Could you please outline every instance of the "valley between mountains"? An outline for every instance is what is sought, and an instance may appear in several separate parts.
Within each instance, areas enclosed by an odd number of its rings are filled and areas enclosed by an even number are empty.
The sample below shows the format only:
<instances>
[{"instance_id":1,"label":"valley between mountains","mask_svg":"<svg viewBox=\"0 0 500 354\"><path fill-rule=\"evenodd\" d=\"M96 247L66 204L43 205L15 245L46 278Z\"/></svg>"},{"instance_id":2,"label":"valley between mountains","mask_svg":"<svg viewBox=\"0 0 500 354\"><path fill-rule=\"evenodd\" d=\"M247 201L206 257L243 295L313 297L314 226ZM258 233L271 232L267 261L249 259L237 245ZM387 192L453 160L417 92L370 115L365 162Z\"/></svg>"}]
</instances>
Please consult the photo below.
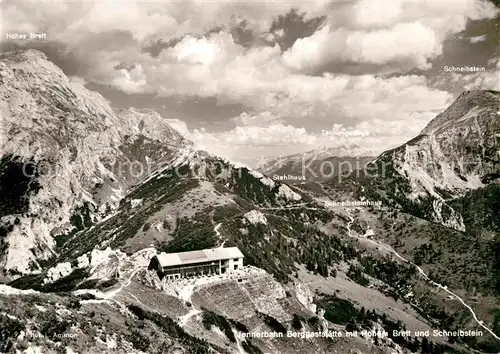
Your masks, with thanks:
<instances>
[{"instance_id":1,"label":"valley between mountains","mask_svg":"<svg viewBox=\"0 0 500 354\"><path fill-rule=\"evenodd\" d=\"M30 50L0 54L0 271L0 353L473 353L500 353L500 92L490 91L466 91L411 141L375 157L363 157L368 166L360 171L349 170L342 178L320 178L287 184L272 180L269 175L300 172L301 157L290 157L284 166L269 165L264 171L253 170L200 150L153 111L114 110L103 96L73 82L41 52ZM166 283L147 267L152 257L159 252L179 252L236 245L243 253L246 267L233 274ZM294 336L287 333L324 333L342 332L344 336ZM353 157L322 155L318 161L337 161ZM430 336L398 335L407 332L429 332ZM365 205L341 205L339 202L362 201ZM256 333L276 333L266 337ZM386 332L387 336L369 334Z\"/></svg>"}]
</instances>

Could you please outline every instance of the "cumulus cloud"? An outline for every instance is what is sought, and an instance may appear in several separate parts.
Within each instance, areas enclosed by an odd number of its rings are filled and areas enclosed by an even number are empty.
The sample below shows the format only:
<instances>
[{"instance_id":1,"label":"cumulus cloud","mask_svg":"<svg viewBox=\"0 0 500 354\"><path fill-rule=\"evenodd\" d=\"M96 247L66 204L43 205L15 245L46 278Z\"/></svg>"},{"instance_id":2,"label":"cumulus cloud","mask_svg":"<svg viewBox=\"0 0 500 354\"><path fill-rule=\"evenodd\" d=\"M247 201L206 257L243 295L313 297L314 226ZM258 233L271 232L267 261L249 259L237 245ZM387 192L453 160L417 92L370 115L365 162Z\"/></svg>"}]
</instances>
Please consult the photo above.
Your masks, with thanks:
<instances>
[{"instance_id":1,"label":"cumulus cloud","mask_svg":"<svg viewBox=\"0 0 500 354\"><path fill-rule=\"evenodd\" d=\"M282 114L309 117L329 121L342 121L354 124L362 120L378 118L388 120L394 119L394 117L404 118L415 112L425 111L432 113L442 109L451 101L451 95L444 91L440 91L429 89L426 77L414 75L385 78L372 75L351 76L345 75L338 76L314 77L303 76L283 78L281 86L288 97L281 100L279 110Z\"/></svg>"},{"instance_id":2,"label":"cumulus cloud","mask_svg":"<svg viewBox=\"0 0 500 354\"><path fill-rule=\"evenodd\" d=\"M111 81L112 85L121 89L127 93L139 93L144 92L147 82L147 78L142 67L143 66L139 64L133 68L129 70L125 69L119 69L119 76L116 77Z\"/></svg>"},{"instance_id":3,"label":"cumulus cloud","mask_svg":"<svg viewBox=\"0 0 500 354\"><path fill-rule=\"evenodd\" d=\"M375 0L373 1L359 1L344 5L339 10L336 6L328 14L329 23L310 36L297 40L294 44L283 56L283 61L288 67L298 71L305 71L336 64L375 64L380 65L389 63L394 71L413 68L428 69L432 60L442 54L442 46L445 39L464 30L469 19L494 18L498 13L493 4L484 1L464 0L456 2L451 7L449 3L428 0L416 2L404 2L397 0Z\"/></svg>"},{"instance_id":4,"label":"cumulus cloud","mask_svg":"<svg viewBox=\"0 0 500 354\"><path fill-rule=\"evenodd\" d=\"M219 132L215 132L204 129L195 129L186 136L194 142L199 148L215 155L225 157L235 161L247 163L253 161L256 156L271 156L288 151L294 152L297 147L302 150L305 146L309 149L316 147L318 142L318 136L309 132L303 127L298 128L293 126L278 123L265 126L239 126L230 130Z\"/></svg>"},{"instance_id":5,"label":"cumulus cloud","mask_svg":"<svg viewBox=\"0 0 500 354\"><path fill-rule=\"evenodd\" d=\"M368 32L356 31L351 32L344 29L332 31L329 26L325 26L310 37L299 39L283 56L284 63L292 69L300 71L328 64L332 62L379 64L394 63L398 68L411 67L425 69L429 67L429 61L442 53L441 45L434 31L418 22L397 24L390 29L381 29Z\"/></svg>"},{"instance_id":6,"label":"cumulus cloud","mask_svg":"<svg viewBox=\"0 0 500 354\"><path fill-rule=\"evenodd\" d=\"M463 29L467 20L494 16L493 6L477 0L462 0L451 6L428 0L417 3L405 3L395 0L346 2L308 2L306 6L296 2L260 2L256 3L228 2L144 3L126 3L118 5L112 2L70 3L39 3L35 14L30 3L6 4L3 31L14 31L20 29L47 30L49 39L65 43L69 52L89 68L86 79L113 85L129 93L148 92L163 95L182 95L223 96L257 109L278 109L290 96L297 96L297 89L288 89L284 86L305 78L296 71L311 70L334 63L389 65L396 71L402 68L428 68L431 60L442 53L442 43L446 36ZM278 46L244 48L236 44L229 30L233 26L245 22L245 28L268 35L274 19L298 7L298 12L305 11L304 21L313 16L327 16L327 24L308 37L299 39L283 54ZM156 59L142 48L158 40L165 42L175 39L175 44L162 50ZM316 85L319 90L324 81L309 79L306 85ZM272 37L283 37L284 28L273 32ZM222 31L207 34L208 29L221 26Z\"/></svg>"},{"instance_id":7,"label":"cumulus cloud","mask_svg":"<svg viewBox=\"0 0 500 354\"><path fill-rule=\"evenodd\" d=\"M349 8L348 15L348 19L354 27L363 29L384 28L395 24L404 15L403 8L403 2L398 0L371 0L373 1L356 2L353 6Z\"/></svg>"},{"instance_id":8,"label":"cumulus cloud","mask_svg":"<svg viewBox=\"0 0 500 354\"><path fill-rule=\"evenodd\" d=\"M317 9L323 9L326 5L324 1L310 1L305 4L299 2L273 1L266 2L218 1L203 2L195 0L181 2L125 2L117 3L113 1L85 2L60 1L56 2L26 2L4 3L3 10L4 30L31 31L46 29L52 38L75 44L90 34L121 31L131 33L138 42L149 42L159 39L166 41L188 34L195 35L204 34L208 29L220 26L229 27L244 21L247 28L259 32L267 31L276 17L289 11L293 8L311 13Z\"/></svg>"},{"instance_id":9,"label":"cumulus cloud","mask_svg":"<svg viewBox=\"0 0 500 354\"><path fill-rule=\"evenodd\" d=\"M165 121L173 128L187 138L190 138L191 133L188 128L186 122L176 118L164 118Z\"/></svg>"},{"instance_id":10,"label":"cumulus cloud","mask_svg":"<svg viewBox=\"0 0 500 354\"><path fill-rule=\"evenodd\" d=\"M84 86L88 83L87 82L84 78L77 76L72 76L68 79L70 79L71 84L75 85Z\"/></svg>"}]
</instances>

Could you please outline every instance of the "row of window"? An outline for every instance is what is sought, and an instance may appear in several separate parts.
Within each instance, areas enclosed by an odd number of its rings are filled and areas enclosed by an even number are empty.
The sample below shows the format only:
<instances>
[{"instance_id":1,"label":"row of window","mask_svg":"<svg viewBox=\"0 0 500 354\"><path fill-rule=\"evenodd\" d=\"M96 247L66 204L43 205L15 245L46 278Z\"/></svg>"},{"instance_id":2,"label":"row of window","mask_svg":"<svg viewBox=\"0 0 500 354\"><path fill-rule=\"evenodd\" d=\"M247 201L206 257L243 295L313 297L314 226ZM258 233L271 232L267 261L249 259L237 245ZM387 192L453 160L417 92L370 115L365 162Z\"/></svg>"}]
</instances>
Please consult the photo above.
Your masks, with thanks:
<instances>
[{"instance_id":1,"label":"row of window","mask_svg":"<svg viewBox=\"0 0 500 354\"><path fill-rule=\"evenodd\" d=\"M180 268L174 269L170 269L162 273L169 279L176 279L192 277L206 275L210 275L219 274L219 269L210 269L206 270L206 269L199 271L186 271L186 269ZM223 266L220 270L221 275L222 274L226 273L227 268ZM239 269L238 263L233 265L234 271Z\"/></svg>"}]
</instances>

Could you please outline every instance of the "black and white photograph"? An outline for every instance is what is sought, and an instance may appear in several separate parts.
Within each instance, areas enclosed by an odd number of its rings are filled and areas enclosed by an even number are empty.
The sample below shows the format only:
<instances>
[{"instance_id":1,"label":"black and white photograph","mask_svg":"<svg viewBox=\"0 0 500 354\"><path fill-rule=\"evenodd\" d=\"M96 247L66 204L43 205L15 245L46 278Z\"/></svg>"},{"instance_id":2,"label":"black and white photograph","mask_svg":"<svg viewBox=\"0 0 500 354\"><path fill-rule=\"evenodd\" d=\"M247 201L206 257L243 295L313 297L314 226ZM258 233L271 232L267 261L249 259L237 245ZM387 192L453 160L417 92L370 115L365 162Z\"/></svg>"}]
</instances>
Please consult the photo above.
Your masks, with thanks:
<instances>
[{"instance_id":1,"label":"black and white photograph","mask_svg":"<svg viewBox=\"0 0 500 354\"><path fill-rule=\"evenodd\" d=\"M500 354L500 0L0 0L0 353L31 354L440 354Z\"/></svg>"}]
</instances>

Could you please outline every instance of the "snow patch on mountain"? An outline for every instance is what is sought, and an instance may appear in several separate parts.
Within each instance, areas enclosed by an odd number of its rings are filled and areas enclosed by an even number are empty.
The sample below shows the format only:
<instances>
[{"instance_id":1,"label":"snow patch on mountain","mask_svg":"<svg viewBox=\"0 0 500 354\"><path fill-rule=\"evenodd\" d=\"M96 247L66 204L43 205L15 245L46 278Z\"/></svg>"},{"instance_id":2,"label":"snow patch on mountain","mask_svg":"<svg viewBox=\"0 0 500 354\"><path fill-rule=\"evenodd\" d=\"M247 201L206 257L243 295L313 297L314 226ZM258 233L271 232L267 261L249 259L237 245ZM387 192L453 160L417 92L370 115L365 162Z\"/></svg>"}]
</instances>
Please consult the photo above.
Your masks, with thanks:
<instances>
[{"instance_id":1,"label":"snow patch on mountain","mask_svg":"<svg viewBox=\"0 0 500 354\"><path fill-rule=\"evenodd\" d=\"M111 350L116 348L117 346L116 334L112 334L114 335L106 335L106 344L107 348Z\"/></svg>"}]
</instances>

